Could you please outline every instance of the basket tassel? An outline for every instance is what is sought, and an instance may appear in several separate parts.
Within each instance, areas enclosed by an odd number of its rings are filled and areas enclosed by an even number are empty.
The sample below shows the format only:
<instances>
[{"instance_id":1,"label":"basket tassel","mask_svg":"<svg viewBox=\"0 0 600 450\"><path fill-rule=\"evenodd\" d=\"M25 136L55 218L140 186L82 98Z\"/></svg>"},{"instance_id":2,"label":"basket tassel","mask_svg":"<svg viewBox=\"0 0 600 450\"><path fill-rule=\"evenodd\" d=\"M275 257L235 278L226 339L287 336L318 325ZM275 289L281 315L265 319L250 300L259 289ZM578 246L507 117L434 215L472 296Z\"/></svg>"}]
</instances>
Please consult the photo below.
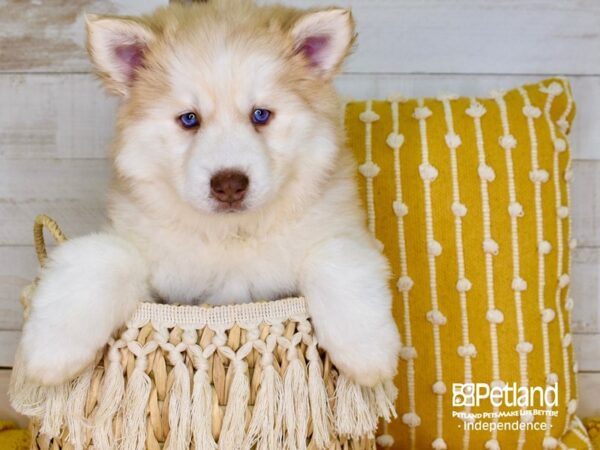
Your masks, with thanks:
<instances>
[{"instance_id":1,"label":"basket tassel","mask_svg":"<svg viewBox=\"0 0 600 450\"><path fill-rule=\"evenodd\" d=\"M146 435L146 407L151 391L151 381L149 376L145 372L147 364L147 360L146 355L150 353L156 349L158 345L155 341L151 341L142 347L138 342L132 341L128 343L129 350L137 357L135 366L128 382L127 387L123 401L121 413L123 417L123 428L122 439L120 445L120 450L142 450L145 448Z\"/></svg>"},{"instance_id":2,"label":"basket tassel","mask_svg":"<svg viewBox=\"0 0 600 450\"><path fill-rule=\"evenodd\" d=\"M195 450L217 450L217 445L212 434L212 390L208 374L209 367L206 354L210 355L216 350L213 345L208 345L204 351L197 345L190 345L188 348L196 372L193 378L193 385L191 403L191 429L195 446Z\"/></svg>"},{"instance_id":3,"label":"basket tassel","mask_svg":"<svg viewBox=\"0 0 600 450\"><path fill-rule=\"evenodd\" d=\"M321 362L315 341L307 348L308 370L308 383L312 425L312 430L313 440L318 449L323 449L328 447L331 441L330 430L330 419L327 394L323 378Z\"/></svg>"},{"instance_id":4,"label":"basket tassel","mask_svg":"<svg viewBox=\"0 0 600 450\"><path fill-rule=\"evenodd\" d=\"M299 332L292 337L287 350L287 356L289 364L285 372L284 380L283 403L287 437L286 443L289 450L302 450L306 449L306 443L308 427L309 403L309 399L308 386L304 367L301 361L298 359L296 346L299 345L302 336Z\"/></svg>"},{"instance_id":5,"label":"basket tassel","mask_svg":"<svg viewBox=\"0 0 600 450\"><path fill-rule=\"evenodd\" d=\"M374 433L378 426L378 405L376 397L373 388L369 387L361 386L360 388L364 402L366 407L363 414L364 414L362 419L365 420L365 423L373 423L374 427L372 431L365 434L370 438L375 438Z\"/></svg>"},{"instance_id":6,"label":"basket tassel","mask_svg":"<svg viewBox=\"0 0 600 450\"><path fill-rule=\"evenodd\" d=\"M91 382L94 371L93 367L88 369L76 379L72 382L71 391L68 397L67 410L66 419L67 417L67 425L69 432L68 440L75 450L83 450L84 446L84 441L85 407L88 393L90 389Z\"/></svg>"},{"instance_id":7,"label":"basket tassel","mask_svg":"<svg viewBox=\"0 0 600 450\"><path fill-rule=\"evenodd\" d=\"M169 424L170 430L166 447L171 450L185 450L189 448L191 438L190 427L190 413L191 409L190 386L190 379L187 367L181 355L178 350L180 346L187 346L182 343L169 353L169 358L174 366L173 370L174 376L170 392L169 407Z\"/></svg>"},{"instance_id":8,"label":"basket tassel","mask_svg":"<svg viewBox=\"0 0 600 450\"><path fill-rule=\"evenodd\" d=\"M336 389L336 405L335 420L337 431L339 435L357 438L364 435L373 435L377 425L377 420L373 405L371 405L368 398L365 398L363 391L360 386L350 380L345 376L341 374L338 378Z\"/></svg>"},{"instance_id":9,"label":"basket tassel","mask_svg":"<svg viewBox=\"0 0 600 450\"><path fill-rule=\"evenodd\" d=\"M232 350L222 346L220 350L226 357L230 359L234 372L228 396L227 405L224 416L218 444L220 449L239 449L242 445L245 433L245 420L246 410L250 395L250 389L248 377L248 367L244 359L252 349L252 343L249 342L240 347L236 355Z\"/></svg>"},{"instance_id":10,"label":"basket tassel","mask_svg":"<svg viewBox=\"0 0 600 450\"><path fill-rule=\"evenodd\" d=\"M394 405L398 395L398 389L393 380L387 380L382 384L386 396L392 404L392 413L393 417L397 417Z\"/></svg>"},{"instance_id":11,"label":"basket tassel","mask_svg":"<svg viewBox=\"0 0 600 450\"><path fill-rule=\"evenodd\" d=\"M21 414L32 417L40 417L44 416L48 394L48 388L37 384L27 379L24 372L24 365L19 348L16 354L9 387L9 396L12 407Z\"/></svg>"},{"instance_id":12,"label":"basket tassel","mask_svg":"<svg viewBox=\"0 0 600 450\"><path fill-rule=\"evenodd\" d=\"M282 448L282 444L281 403L283 392L281 377L273 365L273 353L276 343L276 337L271 335L266 338L266 344L259 340L254 343L261 353L262 376L253 411L252 417L244 443L243 448L252 448L256 443L256 448L260 450L266 450Z\"/></svg>"},{"instance_id":13,"label":"basket tassel","mask_svg":"<svg viewBox=\"0 0 600 450\"><path fill-rule=\"evenodd\" d=\"M375 387L375 399L377 407L377 416L382 417L385 422L390 422L392 419L397 417L397 415L394 404L397 394L397 389L392 383L388 383L392 385L387 387L383 384L380 384Z\"/></svg>"},{"instance_id":14,"label":"basket tassel","mask_svg":"<svg viewBox=\"0 0 600 450\"><path fill-rule=\"evenodd\" d=\"M100 450L110 450L115 448L112 424L113 419L117 412L124 394L124 386L123 369L121 365L121 359L120 348L126 345L120 340L115 342L110 342L110 348L108 352L108 367L105 372L98 403L96 414L93 420L95 425L93 429L93 438L94 446Z\"/></svg>"},{"instance_id":15,"label":"basket tassel","mask_svg":"<svg viewBox=\"0 0 600 450\"><path fill-rule=\"evenodd\" d=\"M68 391L68 384L62 384L64 385L53 386L48 389L48 396L44 415L41 422L42 424L40 431L40 433L52 438L60 435L64 419L65 407L67 403Z\"/></svg>"}]
</instances>

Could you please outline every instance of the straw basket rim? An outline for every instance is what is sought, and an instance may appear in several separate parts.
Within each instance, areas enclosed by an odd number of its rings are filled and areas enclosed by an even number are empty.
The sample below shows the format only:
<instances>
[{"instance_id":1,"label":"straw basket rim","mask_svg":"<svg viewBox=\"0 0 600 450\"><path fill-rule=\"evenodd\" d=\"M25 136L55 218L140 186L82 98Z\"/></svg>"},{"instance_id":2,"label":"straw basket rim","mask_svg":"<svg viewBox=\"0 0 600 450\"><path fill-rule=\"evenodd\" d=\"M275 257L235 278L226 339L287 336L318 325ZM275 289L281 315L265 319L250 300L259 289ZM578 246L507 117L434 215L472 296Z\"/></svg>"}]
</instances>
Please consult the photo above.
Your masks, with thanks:
<instances>
[{"instance_id":1,"label":"straw basket rim","mask_svg":"<svg viewBox=\"0 0 600 450\"><path fill-rule=\"evenodd\" d=\"M256 326L262 323L271 324L279 323L287 319L294 317L305 319L309 317L306 301L304 297L289 297L276 300L256 303L240 303L224 305L177 305L147 302L141 302L132 317L127 323L128 327L139 328L148 323L159 324L168 328L177 327L183 329L195 329L207 326L213 329L231 329L235 324L243 328Z\"/></svg>"}]
</instances>

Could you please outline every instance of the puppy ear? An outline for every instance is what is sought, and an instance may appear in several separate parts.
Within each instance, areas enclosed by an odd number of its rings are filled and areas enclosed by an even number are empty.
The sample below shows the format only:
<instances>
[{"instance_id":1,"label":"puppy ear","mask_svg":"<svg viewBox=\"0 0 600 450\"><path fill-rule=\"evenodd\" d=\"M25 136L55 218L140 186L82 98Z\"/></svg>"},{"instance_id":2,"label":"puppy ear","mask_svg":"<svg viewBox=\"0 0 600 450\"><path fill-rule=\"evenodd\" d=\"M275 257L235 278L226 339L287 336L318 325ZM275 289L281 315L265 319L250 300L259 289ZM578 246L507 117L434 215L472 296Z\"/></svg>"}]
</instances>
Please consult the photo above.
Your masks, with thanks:
<instances>
[{"instance_id":1,"label":"puppy ear","mask_svg":"<svg viewBox=\"0 0 600 450\"><path fill-rule=\"evenodd\" d=\"M303 16L294 24L291 31L294 44L294 52L304 58L311 69L318 78L329 79L336 74L343 61L350 51L355 36L353 19L350 11L342 9L330 9L309 13Z\"/></svg>"},{"instance_id":2,"label":"puppy ear","mask_svg":"<svg viewBox=\"0 0 600 450\"><path fill-rule=\"evenodd\" d=\"M132 18L127 18L91 15L87 14L86 19L88 50L91 60L99 74L103 79L108 90L121 95L126 96L135 79L138 69L144 65L144 56L149 44L154 40L155 36L152 30L140 22Z\"/></svg>"}]
</instances>

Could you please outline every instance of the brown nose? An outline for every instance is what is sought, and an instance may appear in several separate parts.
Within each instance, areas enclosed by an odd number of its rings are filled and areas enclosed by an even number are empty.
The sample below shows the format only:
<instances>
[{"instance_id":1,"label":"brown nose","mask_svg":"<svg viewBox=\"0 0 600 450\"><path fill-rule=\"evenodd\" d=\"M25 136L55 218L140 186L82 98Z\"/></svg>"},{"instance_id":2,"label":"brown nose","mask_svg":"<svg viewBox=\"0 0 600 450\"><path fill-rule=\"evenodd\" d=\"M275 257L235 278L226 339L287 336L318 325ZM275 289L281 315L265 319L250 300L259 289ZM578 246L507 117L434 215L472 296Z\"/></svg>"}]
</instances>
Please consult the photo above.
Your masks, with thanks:
<instances>
[{"instance_id":1,"label":"brown nose","mask_svg":"<svg viewBox=\"0 0 600 450\"><path fill-rule=\"evenodd\" d=\"M248 177L242 172L235 170L225 170L217 173L212 177L210 182L211 190L211 196L221 203L227 203L233 206L240 206L240 205L246 194L249 183Z\"/></svg>"}]
</instances>

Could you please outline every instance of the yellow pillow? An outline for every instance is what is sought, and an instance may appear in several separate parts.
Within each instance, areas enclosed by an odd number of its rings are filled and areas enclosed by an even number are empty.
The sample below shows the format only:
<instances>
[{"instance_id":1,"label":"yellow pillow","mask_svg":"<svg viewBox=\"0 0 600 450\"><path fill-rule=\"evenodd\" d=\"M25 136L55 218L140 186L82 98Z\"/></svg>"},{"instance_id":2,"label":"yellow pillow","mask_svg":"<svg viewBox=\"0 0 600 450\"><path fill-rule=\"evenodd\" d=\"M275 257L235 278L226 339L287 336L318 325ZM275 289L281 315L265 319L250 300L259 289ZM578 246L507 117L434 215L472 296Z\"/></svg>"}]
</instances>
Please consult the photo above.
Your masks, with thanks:
<instances>
[{"instance_id":1,"label":"yellow pillow","mask_svg":"<svg viewBox=\"0 0 600 450\"><path fill-rule=\"evenodd\" d=\"M0 420L0 449L5 450L26 450L31 448L29 434L28 430L24 429L19 429L13 422L6 420Z\"/></svg>"},{"instance_id":2,"label":"yellow pillow","mask_svg":"<svg viewBox=\"0 0 600 450\"><path fill-rule=\"evenodd\" d=\"M347 105L346 120L349 142L359 162L359 182L368 213L368 225L382 245L393 269L394 312L403 342L397 382L400 391L397 406L399 418L379 440L380 445L406 449L485 448L489 449L588 448L589 439L576 416L577 388L570 323L572 304L569 291L571 232L569 210L570 151L567 135L575 111L569 85L564 79L552 79L506 92L494 92L486 99L464 98L448 95L433 99L406 100L398 96L387 101L352 102Z\"/></svg>"}]
</instances>

